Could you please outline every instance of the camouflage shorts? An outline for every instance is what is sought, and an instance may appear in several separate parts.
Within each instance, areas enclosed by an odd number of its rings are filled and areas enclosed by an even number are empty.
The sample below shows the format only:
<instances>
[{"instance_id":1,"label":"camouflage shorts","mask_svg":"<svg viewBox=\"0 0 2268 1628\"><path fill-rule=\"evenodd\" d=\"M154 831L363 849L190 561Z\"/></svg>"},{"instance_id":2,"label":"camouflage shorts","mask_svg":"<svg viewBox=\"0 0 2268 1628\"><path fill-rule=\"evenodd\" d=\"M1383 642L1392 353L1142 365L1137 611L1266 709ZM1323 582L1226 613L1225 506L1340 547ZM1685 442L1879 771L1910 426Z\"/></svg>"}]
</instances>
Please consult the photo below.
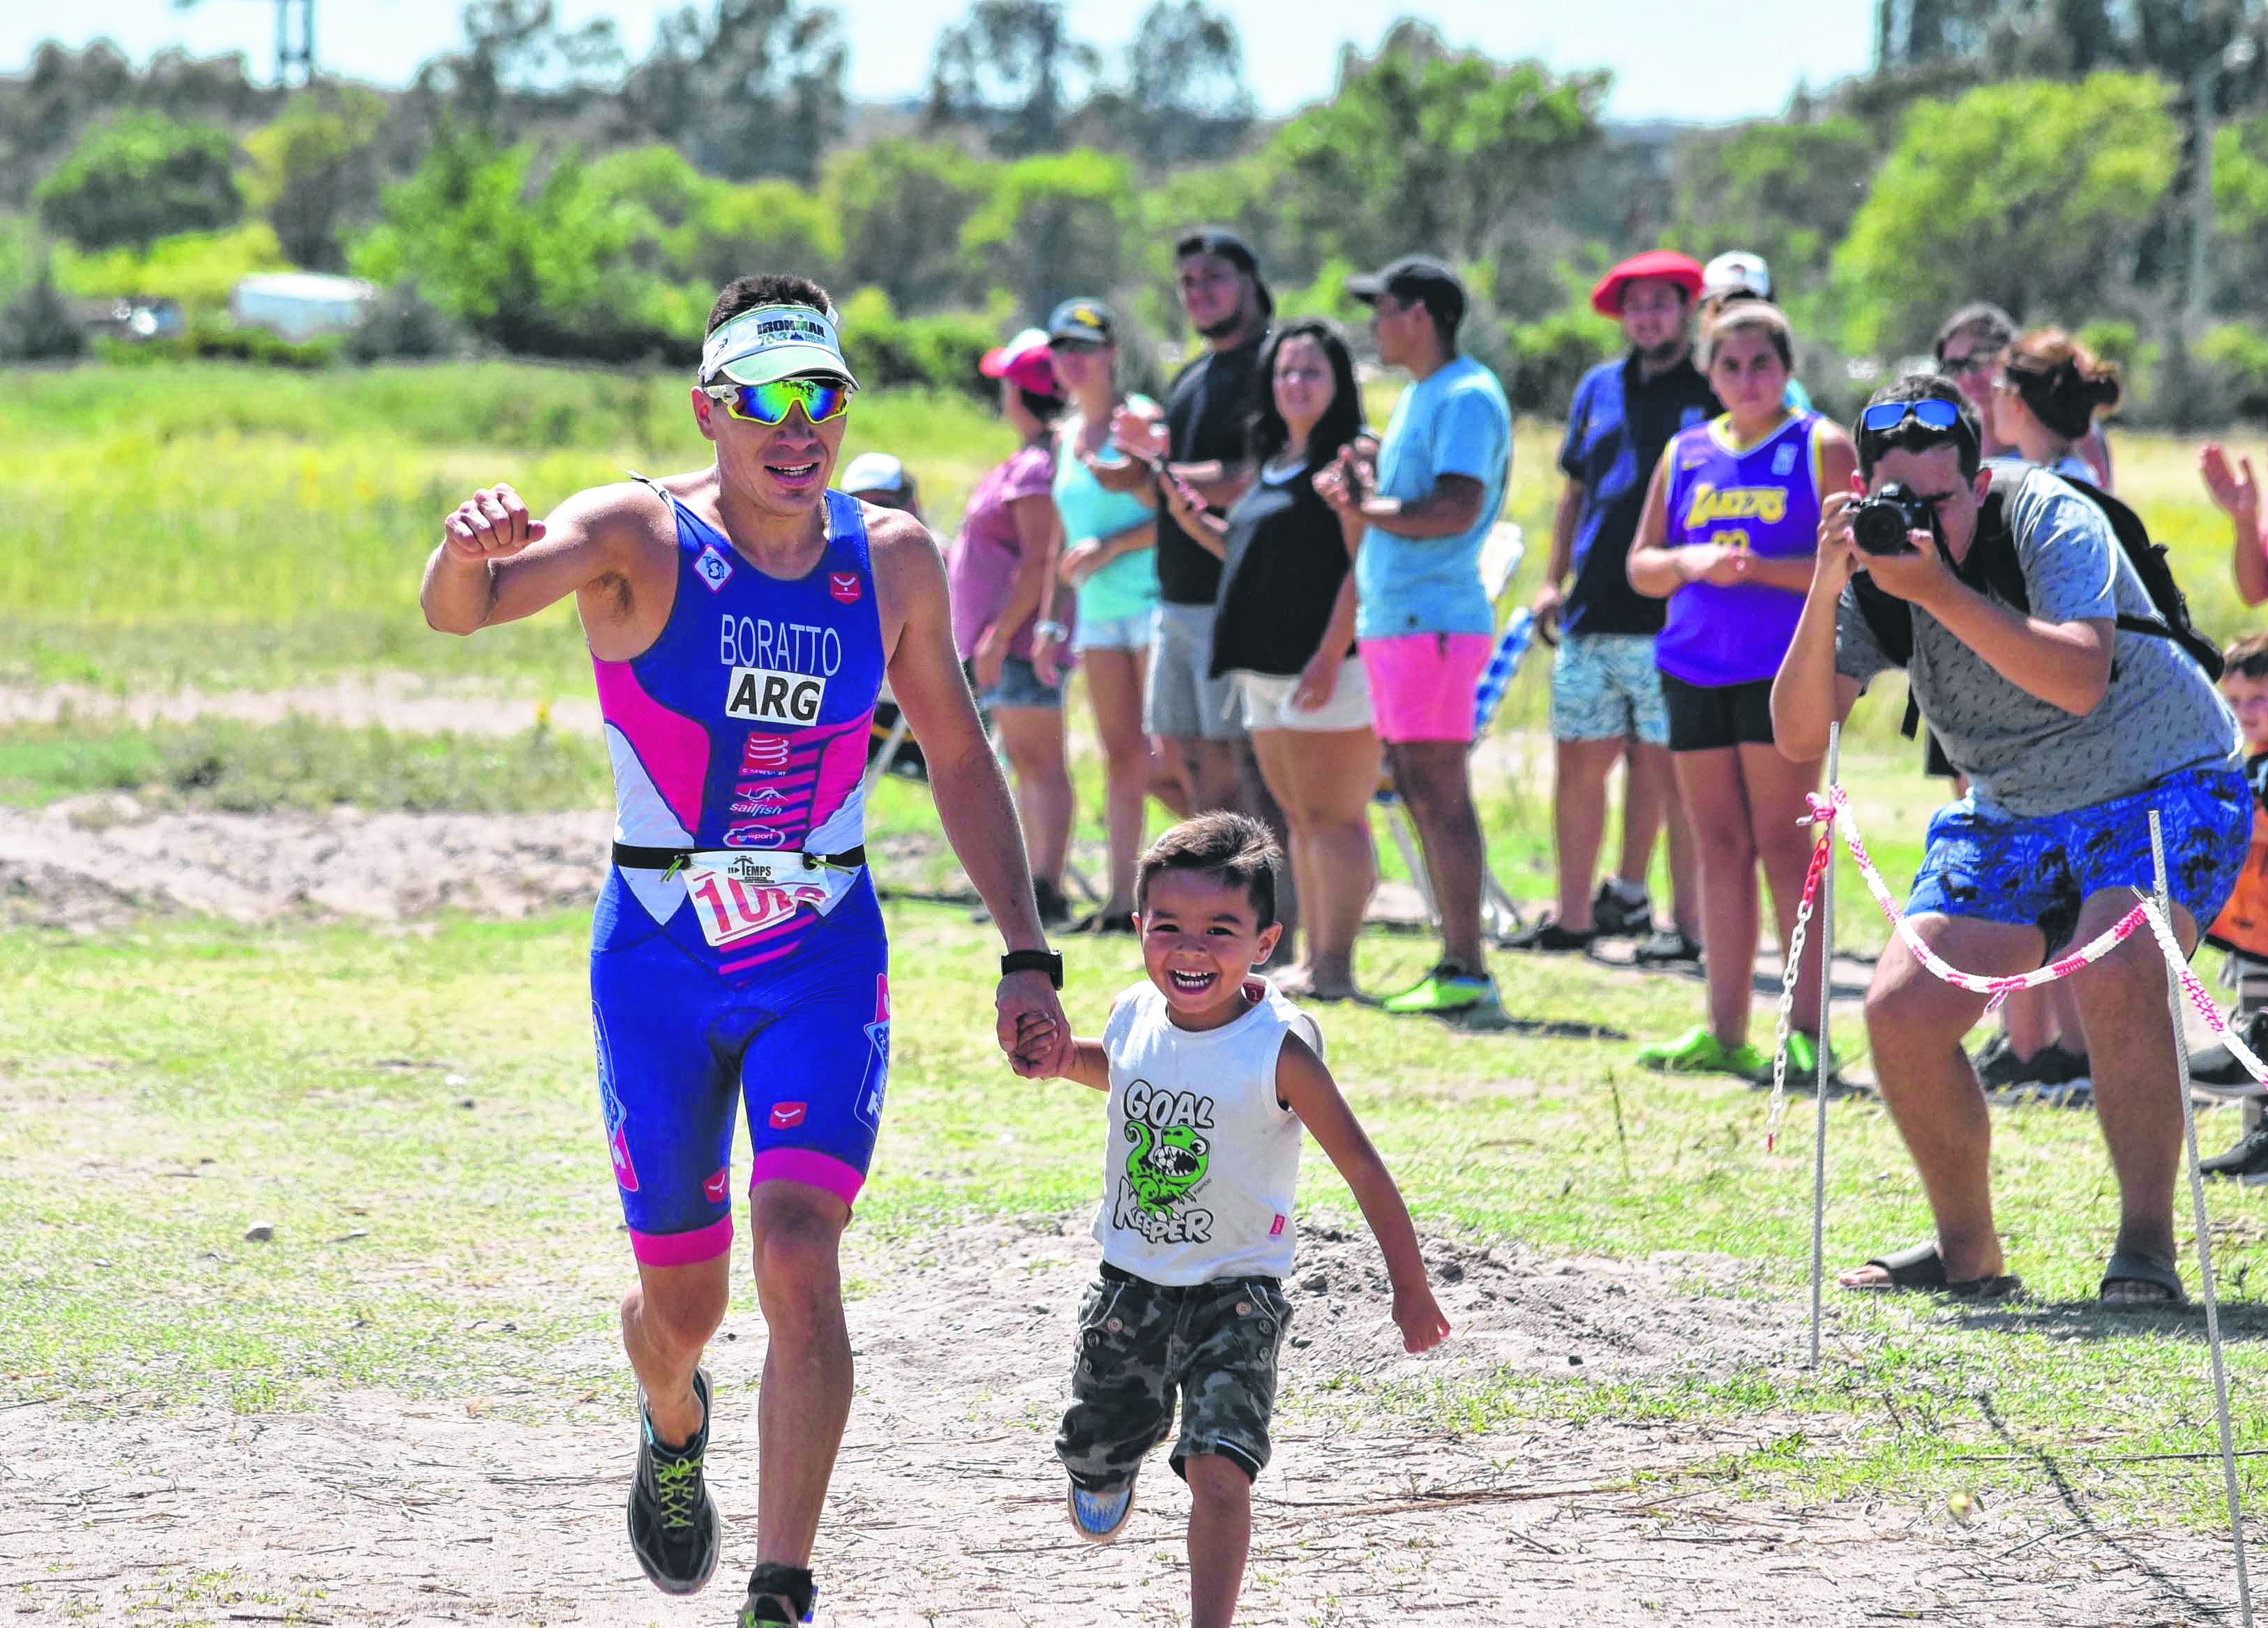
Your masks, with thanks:
<instances>
[{"instance_id":1,"label":"camouflage shorts","mask_svg":"<svg viewBox=\"0 0 2268 1628\"><path fill-rule=\"evenodd\" d=\"M1271 1454L1269 1426L1277 1387L1278 1352L1291 1310L1277 1278L1259 1276L1221 1279L1184 1288L1154 1285L1106 1266L1081 1303L1071 1402L1060 1427L1056 1448L1072 1481L1090 1492L1108 1492L1130 1481L1145 1454L1172 1429L1178 1389L1182 1424L1169 1462L1177 1475L1188 1458L1216 1454L1228 1457L1256 1480Z\"/></svg>"}]
</instances>

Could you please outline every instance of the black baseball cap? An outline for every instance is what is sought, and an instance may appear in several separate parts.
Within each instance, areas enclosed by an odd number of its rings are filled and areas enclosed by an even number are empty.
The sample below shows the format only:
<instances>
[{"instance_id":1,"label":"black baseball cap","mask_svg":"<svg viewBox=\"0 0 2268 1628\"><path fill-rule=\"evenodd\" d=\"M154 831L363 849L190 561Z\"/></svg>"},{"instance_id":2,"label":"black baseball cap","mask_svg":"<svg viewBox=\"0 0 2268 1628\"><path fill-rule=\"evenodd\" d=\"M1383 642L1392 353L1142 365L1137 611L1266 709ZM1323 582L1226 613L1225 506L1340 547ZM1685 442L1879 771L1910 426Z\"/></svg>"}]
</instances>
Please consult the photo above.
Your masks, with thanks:
<instances>
[{"instance_id":1,"label":"black baseball cap","mask_svg":"<svg viewBox=\"0 0 2268 1628\"><path fill-rule=\"evenodd\" d=\"M1381 294L1390 294L1399 301L1424 304L1435 316L1453 328L1460 324L1469 305L1466 291L1460 278L1444 264L1423 256L1405 256L1373 273L1350 276L1344 284L1349 293L1366 304L1373 304Z\"/></svg>"},{"instance_id":2,"label":"black baseball cap","mask_svg":"<svg viewBox=\"0 0 2268 1628\"><path fill-rule=\"evenodd\" d=\"M1260 274L1256 255L1242 237L1230 228L1208 225L1188 230L1175 240L1174 253L1176 260L1197 254L1211 254L1227 261L1254 280L1259 306L1265 315L1274 312L1272 294Z\"/></svg>"},{"instance_id":3,"label":"black baseball cap","mask_svg":"<svg viewBox=\"0 0 2268 1628\"><path fill-rule=\"evenodd\" d=\"M1047 326L1048 339L1099 347L1115 343L1115 318L1102 301L1086 297L1076 297L1061 302L1050 315Z\"/></svg>"}]
</instances>

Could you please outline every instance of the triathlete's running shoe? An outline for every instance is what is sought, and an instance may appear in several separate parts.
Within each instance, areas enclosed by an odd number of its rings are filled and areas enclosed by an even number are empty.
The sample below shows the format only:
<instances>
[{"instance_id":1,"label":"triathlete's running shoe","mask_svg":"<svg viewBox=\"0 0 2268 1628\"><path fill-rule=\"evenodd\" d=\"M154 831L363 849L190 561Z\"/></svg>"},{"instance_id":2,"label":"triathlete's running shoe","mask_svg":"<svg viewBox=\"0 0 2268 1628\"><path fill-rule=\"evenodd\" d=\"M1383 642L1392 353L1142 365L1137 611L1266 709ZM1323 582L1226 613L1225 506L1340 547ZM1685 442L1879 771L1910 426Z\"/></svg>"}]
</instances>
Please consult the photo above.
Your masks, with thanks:
<instances>
[{"instance_id":1,"label":"triathlete's running shoe","mask_svg":"<svg viewBox=\"0 0 2268 1628\"><path fill-rule=\"evenodd\" d=\"M1382 1002L1382 1009L1390 1014L1445 1014L1497 1001L1497 991L1492 978L1484 972L1476 972L1454 961L1444 960L1431 969L1417 985Z\"/></svg>"},{"instance_id":2,"label":"triathlete's running shoe","mask_svg":"<svg viewBox=\"0 0 2268 1628\"><path fill-rule=\"evenodd\" d=\"M1671 1073L1722 1073L1754 1079L1761 1070L1768 1078L1771 1058L1754 1043L1745 1042L1736 1047L1727 1047L1704 1025L1697 1025L1677 1038L1641 1048L1635 1057L1640 1066L1654 1072Z\"/></svg>"},{"instance_id":3,"label":"triathlete's running shoe","mask_svg":"<svg viewBox=\"0 0 2268 1628\"><path fill-rule=\"evenodd\" d=\"M640 1442L637 1472L629 1502L628 1522L632 1548L649 1579L664 1593L689 1595L705 1587L717 1567L720 1548L720 1521L718 1510L703 1484L703 1462L709 1430L711 1386L705 1372L696 1368L692 1386L703 1411L699 1433L674 1450L658 1442L642 1391L639 1397Z\"/></svg>"},{"instance_id":4,"label":"triathlete's running shoe","mask_svg":"<svg viewBox=\"0 0 2268 1628\"><path fill-rule=\"evenodd\" d=\"M795 1624L813 1624L815 1621L816 1590L809 1570L764 1561L754 1568L736 1628L790 1628Z\"/></svg>"}]
</instances>

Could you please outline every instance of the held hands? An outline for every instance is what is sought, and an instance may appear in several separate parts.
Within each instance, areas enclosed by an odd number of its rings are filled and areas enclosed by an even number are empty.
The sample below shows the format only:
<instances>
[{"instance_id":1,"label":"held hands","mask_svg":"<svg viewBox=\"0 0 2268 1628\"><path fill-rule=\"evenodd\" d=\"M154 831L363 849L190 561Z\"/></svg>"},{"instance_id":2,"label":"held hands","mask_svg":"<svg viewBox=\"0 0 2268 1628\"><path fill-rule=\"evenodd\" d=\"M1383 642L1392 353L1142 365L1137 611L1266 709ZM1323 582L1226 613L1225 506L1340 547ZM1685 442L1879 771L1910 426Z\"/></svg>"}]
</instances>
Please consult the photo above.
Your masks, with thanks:
<instances>
[{"instance_id":1,"label":"held hands","mask_svg":"<svg viewBox=\"0 0 2268 1628\"><path fill-rule=\"evenodd\" d=\"M545 523L532 517L526 505L509 484L479 490L443 521L443 546L452 556L469 564L511 557L546 535Z\"/></svg>"},{"instance_id":2,"label":"held hands","mask_svg":"<svg viewBox=\"0 0 2268 1628\"><path fill-rule=\"evenodd\" d=\"M1425 1281L1395 1290L1391 1316L1403 1337L1405 1351L1412 1354L1421 1353L1440 1344L1450 1334L1450 1325Z\"/></svg>"},{"instance_id":3,"label":"held hands","mask_svg":"<svg viewBox=\"0 0 2268 1628\"><path fill-rule=\"evenodd\" d=\"M2234 519L2252 522L2250 529L2257 532L2259 501L2258 482L2250 458L2240 458L2233 471L2226 450L2217 443L2208 443L2200 450L2198 471L2213 502Z\"/></svg>"},{"instance_id":4,"label":"held hands","mask_svg":"<svg viewBox=\"0 0 2268 1628\"><path fill-rule=\"evenodd\" d=\"M1035 972L1019 972L1002 978L996 998L998 1040L1015 1074L1027 1079L1046 1078L1063 1074L1070 1065L1074 1042L1054 992L1044 975Z\"/></svg>"}]
</instances>

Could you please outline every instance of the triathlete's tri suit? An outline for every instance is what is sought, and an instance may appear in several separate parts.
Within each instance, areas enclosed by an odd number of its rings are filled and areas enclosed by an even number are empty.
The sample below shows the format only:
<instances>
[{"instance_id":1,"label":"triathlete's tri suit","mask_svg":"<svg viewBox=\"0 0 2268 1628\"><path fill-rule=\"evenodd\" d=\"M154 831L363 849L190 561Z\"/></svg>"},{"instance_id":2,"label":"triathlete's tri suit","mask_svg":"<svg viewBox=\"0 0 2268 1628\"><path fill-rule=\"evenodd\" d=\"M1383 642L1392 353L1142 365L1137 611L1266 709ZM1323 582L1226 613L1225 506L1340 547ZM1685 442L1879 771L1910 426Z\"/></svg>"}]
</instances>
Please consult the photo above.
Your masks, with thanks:
<instances>
[{"instance_id":1,"label":"triathlete's tri suit","mask_svg":"<svg viewBox=\"0 0 2268 1628\"><path fill-rule=\"evenodd\" d=\"M886 935L862 851L865 750L885 663L867 534L858 499L826 492L827 553L805 578L783 581L761 573L714 527L657 484L675 518L679 577L669 619L651 649L627 662L593 661L617 793L615 858L593 914L593 1007L605 1127L635 1253L643 1263L677 1265L721 1256L732 1244L730 1158L736 1103L745 1096L755 1154L750 1183L784 1177L856 1199L874 1146L885 1089L889 1040Z\"/></svg>"}]
</instances>

